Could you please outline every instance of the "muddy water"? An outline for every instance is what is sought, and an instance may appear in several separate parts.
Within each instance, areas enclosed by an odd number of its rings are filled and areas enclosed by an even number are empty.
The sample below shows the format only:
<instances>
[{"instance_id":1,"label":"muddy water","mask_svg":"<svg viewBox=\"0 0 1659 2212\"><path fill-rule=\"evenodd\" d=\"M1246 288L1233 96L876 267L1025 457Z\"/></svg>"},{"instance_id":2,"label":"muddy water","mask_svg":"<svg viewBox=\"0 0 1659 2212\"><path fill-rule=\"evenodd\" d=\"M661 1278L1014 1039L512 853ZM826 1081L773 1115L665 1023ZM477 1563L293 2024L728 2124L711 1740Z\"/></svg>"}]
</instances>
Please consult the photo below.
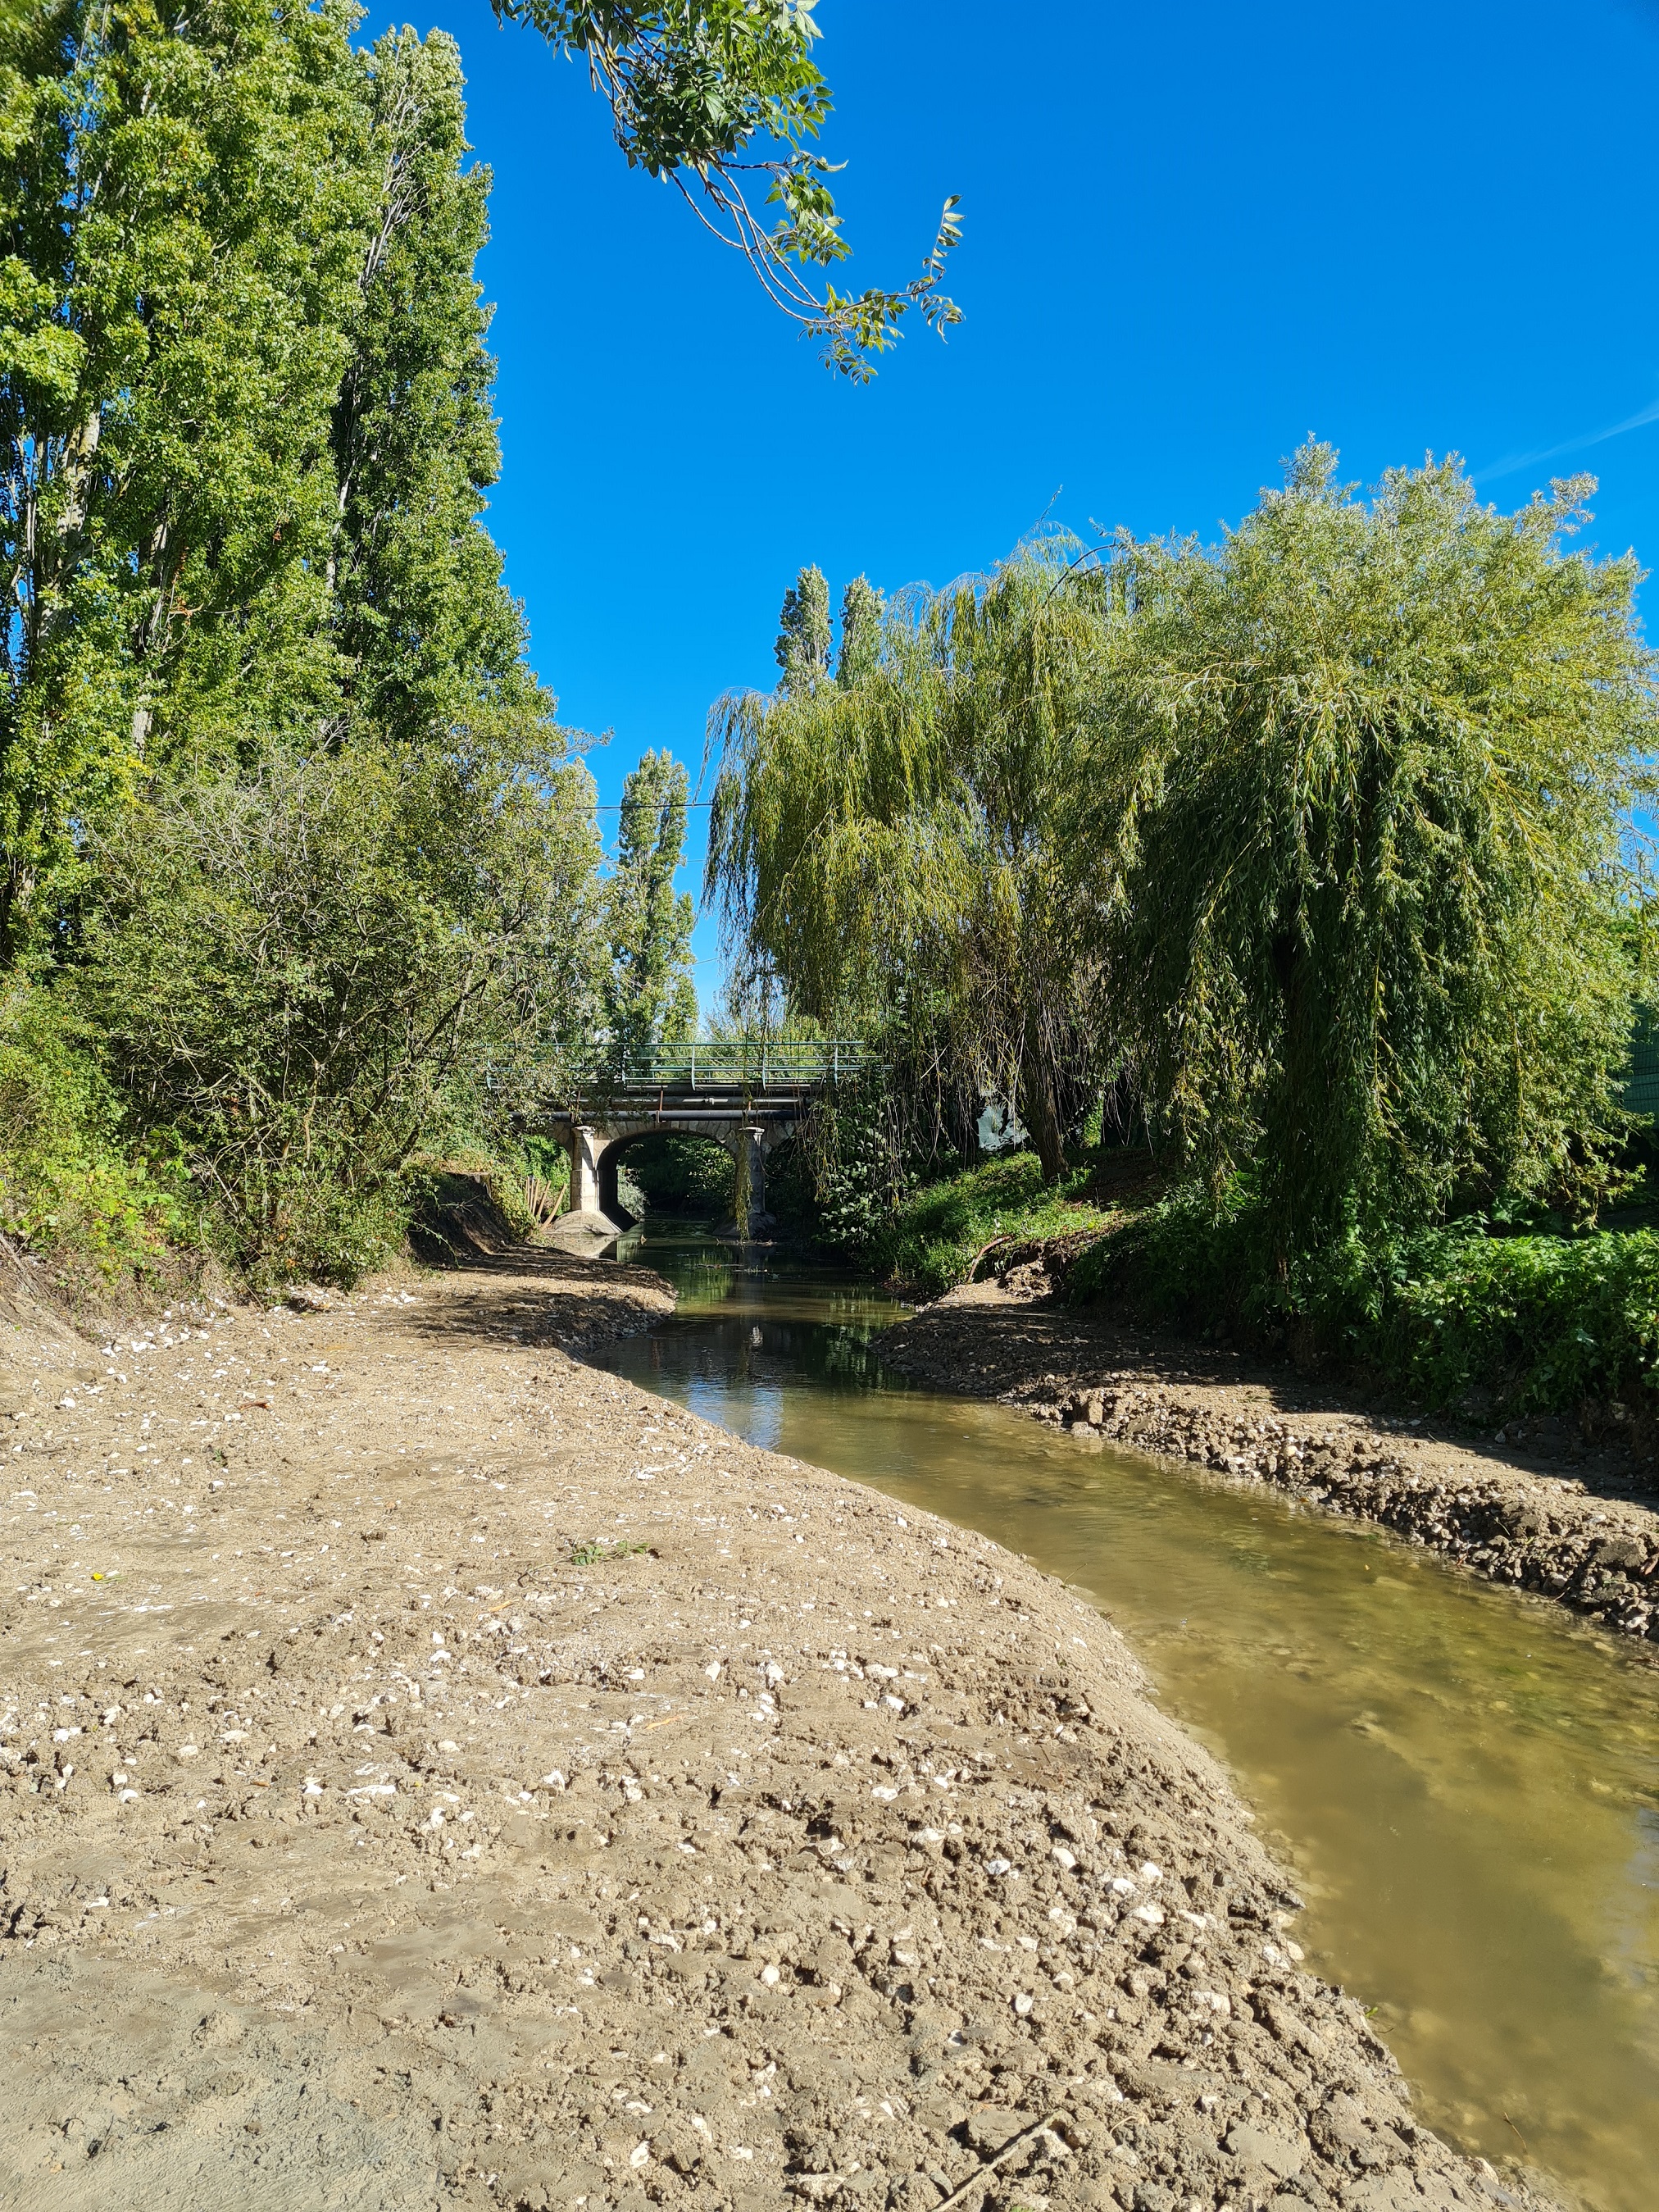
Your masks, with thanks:
<instances>
[{"instance_id":1,"label":"muddy water","mask_svg":"<svg viewBox=\"0 0 1659 2212\"><path fill-rule=\"evenodd\" d=\"M900 1310L841 1278L782 1269L739 1273L718 1245L653 1237L641 1253L681 1288L675 1319L617 1348L608 1364L759 1443L837 1471L976 1528L1090 1591L1149 1668L1165 1705L1227 1761L1269 1841L1297 1869L1310 1907L1299 1932L1313 1966L1374 2006L1427 2118L1451 2140L1497 2162L1523 2154L1597 2212L1651 2212L1659 2203L1659 1675L1540 1604L1481 1586L1382 1535L1048 1431L1005 1409L915 1389L882 1369L868 1342Z\"/></svg>"}]
</instances>

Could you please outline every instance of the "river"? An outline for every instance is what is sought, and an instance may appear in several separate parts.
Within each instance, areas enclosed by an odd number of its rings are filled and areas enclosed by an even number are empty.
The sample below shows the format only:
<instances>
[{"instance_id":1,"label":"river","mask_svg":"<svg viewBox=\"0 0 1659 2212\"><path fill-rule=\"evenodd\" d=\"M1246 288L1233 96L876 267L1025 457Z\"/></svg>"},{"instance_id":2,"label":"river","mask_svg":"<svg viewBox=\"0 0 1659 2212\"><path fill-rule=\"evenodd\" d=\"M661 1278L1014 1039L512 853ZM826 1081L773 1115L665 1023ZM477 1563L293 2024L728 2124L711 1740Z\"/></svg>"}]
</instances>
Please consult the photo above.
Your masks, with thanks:
<instances>
[{"instance_id":1,"label":"river","mask_svg":"<svg viewBox=\"0 0 1659 2212\"><path fill-rule=\"evenodd\" d=\"M1495 2162L1523 2154L1595 2212L1651 2212L1659 2203L1659 1673L1545 1604L1484 1585L1389 1537L1137 1455L1060 1436L1006 1408L917 1388L882 1367L870 1340L904 1310L847 1277L781 1262L743 1264L710 1237L652 1226L623 1247L670 1277L680 1292L675 1316L607 1354L603 1364L761 1445L826 1468L980 1530L1088 1592L1146 1664L1165 1709L1219 1754L1310 1904L1298 1933L1310 1966L1371 2005L1429 2122L1449 2140Z\"/></svg>"}]
</instances>

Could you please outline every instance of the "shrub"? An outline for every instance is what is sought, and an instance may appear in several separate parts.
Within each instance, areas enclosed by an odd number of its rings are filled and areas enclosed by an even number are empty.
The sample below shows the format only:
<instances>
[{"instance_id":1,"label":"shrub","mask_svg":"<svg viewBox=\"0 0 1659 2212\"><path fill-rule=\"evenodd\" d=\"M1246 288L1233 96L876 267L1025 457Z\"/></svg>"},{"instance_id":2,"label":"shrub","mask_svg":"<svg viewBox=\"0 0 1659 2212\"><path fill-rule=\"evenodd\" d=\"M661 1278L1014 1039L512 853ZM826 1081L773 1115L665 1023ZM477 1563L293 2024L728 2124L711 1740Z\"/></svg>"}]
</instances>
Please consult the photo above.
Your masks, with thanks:
<instances>
[{"instance_id":1,"label":"shrub","mask_svg":"<svg viewBox=\"0 0 1659 2212\"><path fill-rule=\"evenodd\" d=\"M170 1239L185 1234L191 1213L185 1180L158 1146L149 1158L131 1150L119 1103L65 1008L53 994L17 979L0 999L0 1226L38 1250L71 1249L85 1255L106 1278L156 1256Z\"/></svg>"},{"instance_id":2,"label":"shrub","mask_svg":"<svg viewBox=\"0 0 1659 2212\"><path fill-rule=\"evenodd\" d=\"M1516 1410L1565 1409L1588 1400L1626 1395L1634 1384L1659 1382L1659 1236L1640 1230L1577 1237L1469 1236L1440 1240L1443 1248L1395 1291L1381 1319L1366 1331L1378 1362L1432 1405L1451 1405L1473 1385L1492 1386Z\"/></svg>"},{"instance_id":3,"label":"shrub","mask_svg":"<svg viewBox=\"0 0 1659 2212\"><path fill-rule=\"evenodd\" d=\"M70 985L132 1127L182 1154L215 1214L223 1247L252 1280L354 1280L398 1242L415 1158L480 1149L493 1163L507 1147L513 1115L535 1099L548 1031L580 992L592 831L583 807L592 784L515 730L459 733L453 750L405 756L364 744L337 758L267 757L256 775L211 772L155 792L106 833Z\"/></svg>"},{"instance_id":4,"label":"shrub","mask_svg":"<svg viewBox=\"0 0 1659 2212\"><path fill-rule=\"evenodd\" d=\"M1106 1226L1112 1216L1089 1199L1092 1167L1080 1167L1058 1182L1045 1182L1036 1152L1024 1150L913 1191L902 1200L866 1247L866 1263L896 1288L933 1297L965 1279L979 1254L995 1240L1035 1241Z\"/></svg>"},{"instance_id":5,"label":"shrub","mask_svg":"<svg viewBox=\"0 0 1659 2212\"><path fill-rule=\"evenodd\" d=\"M1491 1389L1512 1410L1559 1410L1626 1393L1659 1373L1659 1237L1647 1231L1562 1235L1496 1233L1481 1216L1406 1236L1364 1232L1357 1224L1321 1253L1299 1255L1282 1274L1273 1267L1271 1227L1258 1191L1243 1176L1230 1184L1218 1210L1198 1185L1186 1184L1093 1246L1069 1270L1066 1296L1079 1304L1116 1298L1146 1319L1186 1328L1231 1322L1258 1330L1277 1323L1296 1328L1312 1349L1380 1373L1430 1406L1448 1409L1474 1388Z\"/></svg>"}]
</instances>

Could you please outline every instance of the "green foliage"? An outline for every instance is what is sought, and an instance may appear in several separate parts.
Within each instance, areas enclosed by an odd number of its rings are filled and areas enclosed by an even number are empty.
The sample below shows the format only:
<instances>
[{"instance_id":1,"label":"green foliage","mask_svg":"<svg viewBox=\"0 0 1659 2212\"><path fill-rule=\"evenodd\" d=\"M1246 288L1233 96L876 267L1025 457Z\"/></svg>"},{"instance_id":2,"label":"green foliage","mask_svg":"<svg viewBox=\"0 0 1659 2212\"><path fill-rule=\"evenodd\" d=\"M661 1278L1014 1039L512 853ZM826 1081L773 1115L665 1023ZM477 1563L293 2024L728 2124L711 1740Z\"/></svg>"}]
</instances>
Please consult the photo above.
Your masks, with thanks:
<instances>
[{"instance_id":1,"label":"green foliage","mask_svg":"<svg viewBox=\"0 0 1659 2212\"><path fill-rule=\"evenodd\" d=\"M1045 1178L1036 1153L1024 1150L994 1159L981 1168L922 1186L903 1198L868 1242L866 1265L896 1288L932 1298L966 1279L975 1259L997 1239L1024 1243L1104 1228L1113 1217L1091 1197L1091 1164L1082 1164L1058 1181Z\"/></svg>"},{"instance_id":2,"label":"green foliage","mask_svg":"<svg viewBox=\"0 0 1659 2212\"><path fill-rule=\"evenodd\" d=\"M666 1133L645 1139L629 1147L625 1157L629 1172L648 1211L724 1220L732 1215L735 1164L732 1153L713 1139Z\"/></svg>"},{"instance_id":3,"label":"green foliage","mask_svg":"<svg viewBox=\"0 0 1659 2212\"><path fill-rule=\"evenodd\" d=\"M1191 1182L1112 1230L1070 1266L1065 1293L1075 1304L1114 1303L1146 1319L1181 1328L1232 1326L1249 1334L1293 1333L1310 1352L1378 1374L1430 1407L1455 1410L1470 1390L1493 1392L1509 1410L1570 1410L1659 1379L1659 1237L1647 1231L1562 1235L1495 1234L1480 1217L1466 1217L1442 1227L1368 1238L1354 1225L1281 1273L1274 1264L1273 1212L1259 1188L1240 1177L1229 1185L1218 1212L1204 1186Z\"/></svg>"},{"instance_id":4,"label":"green foliage","mask_svg":"<svg viewBox=\"0 0 1659 2212\"><path fill-rule=\"evenodd\" d=\"M781 630L774 652L781 674L781 690L788 696L808 695L829 677L832 649L828 583L822 571L814 565L801 568L795 584L786 592L781 612Z\"/></svg>"},{"instance_id":5,"label":"green foliage","mask_svg":"<svg viewBox=\"0 0 1659 2212\"><path fill-rule=\"evenodd\" d=\"M1431 1404L1452 1405L1473 1384L1496 1385L1507 1405L1517 1410L1565 1408L1627 1393L1632 1382L1659 1383L1659 1238L1650 1231L1600 1233L1577 1239L1443 1235L1414 1257L1413 1272L1396 1289L1368 1335L1378 1361Z\"/></svg>"},{"instance_id":6,"label":"green foliage","mask_svg":"<svg viewBox=\"0 0 1659 2212\"><path fill-rule=\"evenodd\" d=\"M571 1546L568 1555L569 1564L574 1566L586 1566L622 1561L631 1557L647 1554L650 1547L642 1542L618 1540L608 1542L602 1540Z\"/></svg>"},{"instance_id":7,"label":"green foliage","mask_svg":"<svg viewBox=\"0 0 1659 2212\"><path fill-rule=\"evenodd\" d=\"M1594 1207L1622 1128L1616 1100L1631 1026L1630 882L1620 846L1654 732L1653 664L1636 630L1634 562L1564 555L1558 540L1582 519L1583 478L1507 517L1479 505L1455 463L1392 472L1369 503L1335 485L1331 450L1307 447L1288 479L1217 550L1121 545L1115 585L1132 598L1102 694L1097 768L1079 817L1082 847L1107 857L1098 878L1114 1012L1147 1103L1218 1190L1237 1162L1256 1158L1279 1258L1335 1236L1347 1216L1415 1223L1515 1190Z\"/></svg>"},{"instance_id":8,"label":"green foliage","mask_svg":"<svg viewBox=\"0 0 1659 2212\"><path fill-rule=\"evenodd\" d=\"M1078 789L1092 773L1092 720L1109 633L1100 619L1097 589L1072 590L1057 550L1036 550L1018 557L983 586L908 598L871 639L873 609L860 600L847 664L851 682L723 701L711 726L722 757L711 817L708 885L748 954L778 976L794 1011L845 1035L876 1029L909 1064L916 1090L933 1091L939 1117L952 1091L1012 1096L1050 1175L1062 1170L1066 1133L1095 1078L1097 1027L1091 1016L1101 979L1097 906L1077 895L1072 857Z\"/></svg>"},{"instance_id":9,"label":"green foliage","mask_svg":"<svg viewBox=\"0 0 1659 2212\"><path fill-rule=\"evenodd\" d=\"M149 1158L128 1143L120 1098L105 1078L59 999L15 980L0 996L0 1228L39 1249L71 1251L88 1257L106 1277L155 1259L168 1242L188 1234L192 1225L188 1188L165 1152Z\"/></svg>"},{"instance_id":10,"label":"green foliage","mask_svg":"<svg viewBox=\"0 0 1659 2212\"><path fill-rule=\"evenodd\" d=\"M624 781L617 858L610 889L611 972L605 987L605 1022L611 1039L628 1049L695 1035L698 1006L691 977L690 938L696 912L690 896L675 892L674 878L684 854L688 793L687 770L665 750L647 753Z\"/></svg>"},{"instance_id":11,"label":"green foliage","mask_svg":"<svg viewBox=\"0 0 1659 2212\"><path fill-rule=\"evenodd\" d=\"M617 142L630 164L675 184L710 227L745 256L773 302L824 343L824 361L860 382L874 374L872 356L894 342L910 308L941 333L961 313L939 290L945 258L961 234L955 197L946 199L939 231L919 277L898 293L872 288L854 295L816 292L802 270L832 266L850 253L827 181L833 165L808 149L830 111L830 90L810 58L818 33L808 0L492 0L498 16L532 23L561 52L582 54L611 110ZM768 179L767 200L782 212L770 232L746 195L750 177ZM754 144L757 137L776 149L769 159Z\"/></svg>"},{"instance_id":12,"label":"green foliage","mask_svg":"<svg viewBox=\"0 0 1659 2212\"><path fill-rule=\"evenodd\" d=\"M841 614L841 642L836 672L837 683L845 689L863 682L874 673L880 654L882 633L886 611L884 598L862 574L854 579L844 589Z\"/></svg>"},{"instance_id":13,"label":"green foliage","mask_svg":"<svg viewBox=\"0 0 1659 2212\"><path fill-rule=\"evenodd\" d=\"M31 15L15 47L27 87L12 106L16 147L0 185L8 255L0 264L0 418L3 418L0 545L13 613L0 641L0 959L11 958L53 921L53 899L77 874L73 823L128 798L148 763L208 750L242 752L262 734L325 713L334 659L321 616L333 491L326 461L330 412L347 359L356 277L373 204L361 87L343 7L259 0L137 0L126 8L80 1Z\"/></svg>"},{"instance_id":14,"label":"green foliage","mask_svg":"<svg viewBox=\"0 0 1659 2212\"><path fill-rule=\"evenodd\" d=\"M381 37L365 60L370 160L379 200L362 249L352 355L334 404L331 434L338 510L332 558L334 641L345 663L344 727L368 727L412 744L469 713L480 697L520 702L531 714L551 711L520 661L525 641L522 612L501 586L501 557L479 525L486 490L499 476L500 448L489 404L494 364L483 346L488 319L473 264L487 238L488 169L461 167L466 149L460 56L452 40L438 32L422 40L407 30Z\"/></svg>"},{"instance_id":15,"label":"green foliage","mask_svg":"<svg viewBox=\"0 0 1659 2212\"><path fill-rule=\"evenodd\" d=\"M1369 501L1335 484L1330 450L1309 446L1277 491L1216 548L1117 539L1096 560L1055 542L1026 549L988 580L905 598L836 681L723 701L711 726L720 752L708 868L743 965L781 990L793 1014L880 1039L907 1127L956 1134L987 1094L1011 1100L1051 1177L1106 1096L1118 1131L1146 1130L1218 1199L1248 1170L1280 1278L1353 1232L1372 1245L1462 1212L1528 1200L1589 1219L1614 1183L1633 1000L1648 992L1647 912L1630 810L1653 781L1656 668L1635 623L1635 565L1568 551L1589 480L1562 485L1509 517L1479 504L1455 463L1392 472Z\"/></svg>"},{"instance_id":16,"label":"green foliage","mask_svg":"<svg viewBox=\"0 0 1659 2212\"><path fill-rule=\"evenodd\" d=\"M417 1151L506 1140L509 1119L532 1096L544 1037L583 981L568 927L592 892L591 784L584 770L535 750L515 757L501 734L448 754L357 744L334 758L269 759L256 775L210 773L159 789L104 837L72 988L140 1129L170 1133L221 1218L239 1261L256 1274L351 1279L395 1240L403 1179Z\"/></svg>"},{"instance_id":17,"label":"green foliage","mask_svg":"<svg viewBox=\"0 0 1659 2212\"><path fill-rule=\"evenodd\" d=\"M880 1237L912 1179L887 1086L877 1073L841 1081L817 1097L794 1141L796 1157L792 1168L798 1210L808 1188L812 1238L826 1251L868 1267Z\"/></svg>"},{"instance_id":18,"label":"green foliage","mask_svg":"<svg viewBox=\"0 0 1659 2212\"><path fill-rule=\"evenodd\" d=\"M1202 1182L1189 1179L1134 1214L1079 1256L1066 1273L1066 1296L1076 1304L1120 1300L1144 1317L1170 1325L1202 1328L1223 1321L1265 1326L1285 1317L1285 1291L1273 1267L1268 1225L1259 1193L1247 1176L1231 1180L1218 1201Z\"/></svg>"},{"instance_id":19,"label":"green foliage","mask_svg":"<svg viewBox=\"0 0 1659 2212\"><path fill-rule=\"evenodd\" d=\"M561 1139L549 1136L519 1133L511 1153L521 1176L521 1204L523 1212L534 1227L552 1222L563 1209L568 1190L570 1164L568 1152Z\"/></svg>"},{"instance_id":20,"label":"green foliage","mask_svg":"<svg viewBox=\"0 0 1659 2212\"><path fill-rule=\"evenodd\" d=\"M479 518L499 464L474 259L484 240L488 173L467 168L459 58L447 38L392 33L358 53L347 5L136 0L4 19L0 112L15 159L1 183L11 257L0 264L0 393L10 481L0 507L15 605L0 696L0 965L11 977L0 1164L9 1222L26 1237L123 1253L164 1234L210 1238L259 1282L299 1274L349 1281L395 1244L434 1153L478 1160L522 1227L533 1217L513 1129L550 1037L592 1027L608 960L592 783L551 724L552 702L522 663L523 623ZM662 939L651 852L641 849L647 920ZM668 936L688 926L669 886ZM672 943L660 992L675 1005Z\"/></svg>"}]
</instances>

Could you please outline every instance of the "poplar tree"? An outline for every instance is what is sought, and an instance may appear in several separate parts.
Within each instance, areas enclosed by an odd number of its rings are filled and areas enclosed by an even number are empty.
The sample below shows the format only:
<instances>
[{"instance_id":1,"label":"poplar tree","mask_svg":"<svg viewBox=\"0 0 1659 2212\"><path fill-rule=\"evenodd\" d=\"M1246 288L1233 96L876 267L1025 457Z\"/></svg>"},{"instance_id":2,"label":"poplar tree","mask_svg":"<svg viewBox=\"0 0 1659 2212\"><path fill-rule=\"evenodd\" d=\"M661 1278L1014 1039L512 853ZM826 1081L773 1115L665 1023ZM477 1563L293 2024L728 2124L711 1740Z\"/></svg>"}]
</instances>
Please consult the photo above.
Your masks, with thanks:
<instances>
[{"instance_id":1,"label":"poplar tree","mask_svg":"<svg viewBox=\"0 0 1659 2212\"><path fill-rule=\"evenodd\" d=\"M674 878L684 860L689 782L684 767L665 751L647 753L625 781L617 857L609 896L611 967L605 994L605 1020L611 1039L627 1051L695 1035L698 1004L691 975L690 937L696 914L690 896L675 891Z\"/></svg>"},{"instance_id":2,"label":"poplar tree","mask_svg":"<svg viewBox=\"0 0 1659 2212\"><path fill-rule=\"evenodd\" d=\"M0 556L14 617L0 635L0 963L15 959L52 890L76 875L72 821L96 817L166 760L205 752L247 757L274 731L315 728L331 712L336 670L325 620L332 477L327 465L331 411L348 356L352 290L372 205L363 155L365 118L343 4L230 0L118 9L100 0L28 16L15 36L14 151L0 187Z\"/></svg>"},{"instance_id":3,"label":"poplar tree","mask_svg":"<svg viewBox=\"0 0 1659 2212\"><path fill-rule=\"evenodd\" d=\"M885 607L882 594L861 574L847 585L842 601L840 647L836 665L836 682L843 687L852 686L873 674L879 656Z\"/></svg>"},{"instance_id":4,"label":"poplar tree","mask_svg":"<svg viewBox=\"0 0 1659 2212\"><path fill-rule=\"evenodd\" d=\"M807 696L829 676L832 650L829 588L824 574L815 564L801 568L795 582L786 592L780 611L780 632L775 646L775 657L781 672L781 690L789 696Z\"/></svg>"},{"instance_id":5,"label":"poplar tree","mask_svg":"<svg viewBox=\"0 0 1659 2212\"><path fill-rule=\"evenodd\" d=\"M406 29L384 35L363 60L376 205L363 241L350 356L340 385L331 432L338 511L328 573L334 597L331 634L344 662L342 730L377 731L401 744L428 740L483 699L528 694L522 614L501 585L501 556L480 525L487 490L499 475L500 449L489 399L495 366L483 344L489 317L473 268L486 240L489 170L462 167L467 150L460 57L453 40L436 31L422 40Z\"/></svg>"}]
</instances>

